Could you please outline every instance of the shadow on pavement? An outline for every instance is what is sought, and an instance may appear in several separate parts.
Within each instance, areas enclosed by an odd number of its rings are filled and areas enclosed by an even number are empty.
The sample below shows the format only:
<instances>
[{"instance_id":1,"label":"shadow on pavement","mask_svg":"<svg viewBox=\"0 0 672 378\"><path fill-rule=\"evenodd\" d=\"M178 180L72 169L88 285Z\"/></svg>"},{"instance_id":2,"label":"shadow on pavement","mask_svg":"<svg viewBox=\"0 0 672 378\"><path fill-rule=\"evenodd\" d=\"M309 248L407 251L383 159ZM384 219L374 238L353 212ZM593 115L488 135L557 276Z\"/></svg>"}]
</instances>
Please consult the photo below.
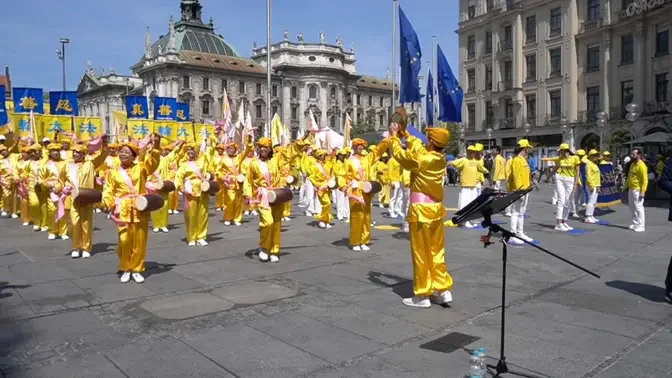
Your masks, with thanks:
<instances>
[{"instance_id":1,"label":"shadow on pavement","mask_svg":"<svg viewBox=\"0 0 672 378\"><path fill-rule=\"evenodd\" d=\"M636 295L652 302L661 303L665 302L665 291L663 287L656 286L651 284L631 282L619 280L605 282L605 284L609 287L625 291L631 294Z\"/></svg>"}]
</instances>

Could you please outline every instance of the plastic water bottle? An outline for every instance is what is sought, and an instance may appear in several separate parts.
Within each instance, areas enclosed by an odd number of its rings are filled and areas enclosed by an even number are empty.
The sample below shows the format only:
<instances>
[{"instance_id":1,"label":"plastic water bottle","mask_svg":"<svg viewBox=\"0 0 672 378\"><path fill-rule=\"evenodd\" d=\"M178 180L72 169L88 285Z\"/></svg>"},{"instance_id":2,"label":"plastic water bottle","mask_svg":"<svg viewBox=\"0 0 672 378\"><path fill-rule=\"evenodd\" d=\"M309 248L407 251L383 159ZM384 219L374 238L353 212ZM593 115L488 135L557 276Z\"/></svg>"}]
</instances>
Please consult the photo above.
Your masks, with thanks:
<instances>
[{"instance_id":1,"label":"plastic water bottle","mask_svg":"<svg viewBox=\"0 0 672 378\"><path fill-rule=\"evenodd\" d=\"M468 375L469 378L482 378L483 376L483 369L481 368L481 364L479 356L479 351L474 350L470 358L470 365Z\"/></svg>"},{"instance_id":2,"label":"plastic water bottle","mask_svg":"<svg viewBox=\"0 0 672 378\"><path fill-rule=\"evenodd\" d=\"M481 366L482 372L482 376L485 377L486 375L487 369L486 350L485 348L481 348L478 350L479 354L479 358Z\"/></svg>"}]
</instances>

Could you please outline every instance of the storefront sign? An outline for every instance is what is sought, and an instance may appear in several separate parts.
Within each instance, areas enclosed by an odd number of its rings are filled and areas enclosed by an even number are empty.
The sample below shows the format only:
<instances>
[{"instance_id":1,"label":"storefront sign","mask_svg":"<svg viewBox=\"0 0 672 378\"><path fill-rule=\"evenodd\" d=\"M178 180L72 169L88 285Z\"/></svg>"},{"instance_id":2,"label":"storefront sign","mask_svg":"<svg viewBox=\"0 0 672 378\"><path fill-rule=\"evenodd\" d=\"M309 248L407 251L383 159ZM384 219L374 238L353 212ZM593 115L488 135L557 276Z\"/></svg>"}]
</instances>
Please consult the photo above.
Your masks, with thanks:
<instances>
[{"instance_id":1,"label":"storefront sign","mask_svg":"<svg viewBox=\"0 0 672 378\"><path fill-rule=\"evenodd\" d=\"M640 15L645 12L658 8L671 1L668 0L635 0L634 2L629 4L626 9L626 16L630 17L634 15Z\"/></svg>"}]
</instances>

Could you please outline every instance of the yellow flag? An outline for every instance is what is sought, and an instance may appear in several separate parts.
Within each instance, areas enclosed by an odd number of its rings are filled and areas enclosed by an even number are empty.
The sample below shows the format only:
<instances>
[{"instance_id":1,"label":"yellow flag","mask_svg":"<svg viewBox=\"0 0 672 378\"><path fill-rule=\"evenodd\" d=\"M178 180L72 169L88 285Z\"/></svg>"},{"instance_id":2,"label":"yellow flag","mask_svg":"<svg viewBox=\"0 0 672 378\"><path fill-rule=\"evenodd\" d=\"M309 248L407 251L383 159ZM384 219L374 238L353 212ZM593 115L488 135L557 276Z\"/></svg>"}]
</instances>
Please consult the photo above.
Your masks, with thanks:
<instances>
[{"instance_id":1,"label":"yellow flag","mask_svg":"<svg viewBox=\"0 0 672 378\"><path fill-rule=\"evenodd\" d=\"M199 143L203 142L204 137L206 141L210 136L214 134L214 125L204 124L197 124L195 125L196 137L196 141Z\"/></svg>"},{"instance_id":2,"label":"yellow flag","mask_svg":"<svg viewBox=\"0 0 672 378\"><path fill-rule=\"evenodd\" d=\"M178 123L176 121L162 120L154 121L154 132L158 134L162 137L161 141L161 145L164 146L171 144L177 140L178 127Z\"/></svg>"},{"instance_id":3,"label":"yellow flag","mask_svg":"<svg viewBox=\"0 0 672 378\"><path fill-rule=\"evenodd\" d=\"M122 141L128 139L127 120L127 116L126 112L122 111L113 111L113 129L112 131L115 141Z\"/></svg>"},{"instance_id":4,"label":"yellow flag","mask_svg":"<svg viewBox=\"0 0 672 378\"><path fill-rule=\"evenodd\" d=\"M350 138L351 124L351 120L349 114L346 113L346 118L344 130L344 147L349 147L350 145Z\"/></svg>"},{"instance_id":5,"label":"yellow flag","mask_svg":"<svg viewBox=\"0 0 672 378\"><path fill-rule=\"evenodd\" d=\"M78 139L83 141L87 141L98 137L102 135L103 131L103 123L102 118L90 117L74 117L75 127L75 133Z\"/></svg>"},{"instance_id":6,"label":"yellow flag","mask_svg":"<svg viewBox=\"0 0 672 378\"><path fill-rule=\"evenodd\" d=\"M139 120L135 119L131 119L127 121L128 131L128 136L132 139L139 141L142 140L153 132L153 121L144 119Z\"/></svg>"},{"instance_id":7,"label":"yellow flag","mask_svg":"<svg viewBox=\"0 0 672 378\"><path fill-rule=\"evenodd\" d=\"M271 122L271 135L272 143L274 146L282 143L282 136L285 135L285 128L280 119L280 118L276 112Z\"/></svg>"},{"instance_id":8,"label":"yellow flag","mask_svg":"<svg viewBox=\"0 0 672 378\"><path fill-rule=\"evenodd\" d=\"M39 127L37 128L38 132L39 138L48 138L55 142L56 132L65 133L72 133L72 116L62 116L46 115L41 117L41 128L41 132ZM40 124L37 120L36 119L36 124Z\"/></svg>"},{"instance_id":9,"label":"yellow flag","mask_svg":"<svg viewBox=\"0 0 672 378\"><path fill-rule=\"evenodd\" d=\"M194 128L192 122L178 122L176 126L177 131L176 134L176 140L188 142L192 142L195 141L194 136Z\"/></svg>"},{"instance_id":10,"label":"yellow flag","mask_svg":"<svg viewBox=\"0 0 672 378\"><path fill-rule=\"evenodd\" d=\"M22 138L34 138L33 128L31 126L30 115L27 113L10 113L9 115L14 128L14 132L17 137ZM36 121L40 118L35 115Z\"/></svg>"}]
</instances>

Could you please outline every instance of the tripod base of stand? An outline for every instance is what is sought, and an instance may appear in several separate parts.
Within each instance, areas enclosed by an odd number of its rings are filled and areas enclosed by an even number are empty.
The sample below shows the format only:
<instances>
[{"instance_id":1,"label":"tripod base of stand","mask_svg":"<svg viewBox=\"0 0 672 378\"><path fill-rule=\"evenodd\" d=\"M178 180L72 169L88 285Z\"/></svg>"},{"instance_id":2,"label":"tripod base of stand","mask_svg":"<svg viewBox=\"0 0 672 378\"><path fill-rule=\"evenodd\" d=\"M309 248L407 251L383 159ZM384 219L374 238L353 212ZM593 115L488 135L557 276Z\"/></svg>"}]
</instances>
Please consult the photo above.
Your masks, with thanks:
<instances>
[{"instance_id":1,"label":"tripod base of stand","mask_svg":"<svg viewBox=\"0 0 672 378\"><path fill-rule=\"evenodd\" d=\"M503 374L509 374L521 377L532 378L539 378L536 376L527 374L519 372L509 370L507 365L505 359L500 359L496 365L487 365L487 368L492 369L495 371L494 377L499 377Z\"/></svg>"}]
</instances>

